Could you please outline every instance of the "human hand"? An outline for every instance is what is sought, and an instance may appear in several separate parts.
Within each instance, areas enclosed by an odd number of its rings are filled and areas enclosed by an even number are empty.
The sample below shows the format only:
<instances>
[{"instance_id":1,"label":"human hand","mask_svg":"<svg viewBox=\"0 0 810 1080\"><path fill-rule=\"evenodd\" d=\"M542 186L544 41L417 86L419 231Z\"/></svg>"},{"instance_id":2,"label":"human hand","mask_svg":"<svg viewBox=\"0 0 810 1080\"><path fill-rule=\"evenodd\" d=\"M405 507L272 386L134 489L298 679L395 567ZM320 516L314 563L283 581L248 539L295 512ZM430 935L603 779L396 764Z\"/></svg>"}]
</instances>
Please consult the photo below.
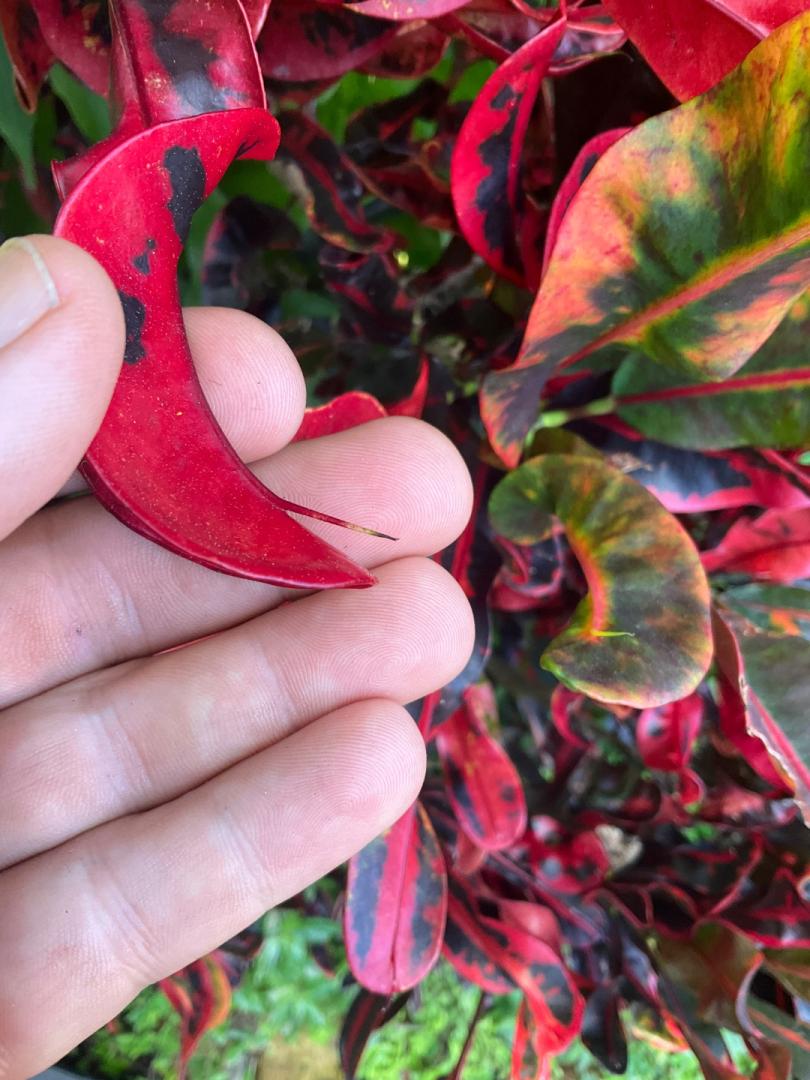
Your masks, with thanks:
<instances>
[{"instance_id":1,"label":"human hand","mask_svg":"<svg viewBox=\"0 0 810 1080\"><path fill-rule=\"evenodd\" d=\"M473 641L470 608L457 584L425 556L453 541L470 511L470 481L459 455L441 434L419 421L390 417L335 436L287 447L304 409L304 383L295 359L275 332L241 311L198 309L186 313L192 351L210 404L236 449L278 494L401 537L398 543L306 523L378 574L376 588L302 595L209 572L138 537L86 496L39 509L64 487L105 414L123 352L123 320L114 287L94 260L65 241L41 237L0 251L0 880L0 1080L22 1080L48 1065L123 1008L140 989L197 958L351 855L400 816L418 793L424 770L424 744L403 705L448 682L466 662Z\"/></svg>"}]
</instances>

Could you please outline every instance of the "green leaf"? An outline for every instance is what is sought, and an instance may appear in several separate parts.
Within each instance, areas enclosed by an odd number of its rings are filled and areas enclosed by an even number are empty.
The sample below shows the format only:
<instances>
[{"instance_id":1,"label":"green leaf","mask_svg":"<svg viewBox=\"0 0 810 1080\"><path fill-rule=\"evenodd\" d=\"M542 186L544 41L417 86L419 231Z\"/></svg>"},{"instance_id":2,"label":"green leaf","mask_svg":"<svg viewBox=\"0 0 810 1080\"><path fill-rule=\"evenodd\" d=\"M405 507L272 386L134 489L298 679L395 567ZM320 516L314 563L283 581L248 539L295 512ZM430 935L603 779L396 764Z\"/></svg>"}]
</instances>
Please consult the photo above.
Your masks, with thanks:
<instances>
[{"instance_id":1,"label":"green leaf","mask_svg":"<svg viewBox=\"0 0 810 1080\"><path fill-rule=\"evenodd\" d=\"M713 622L718 665L727 679L738 692L744 706L746 730L763 742L771 758L789 782L806 823L810 823L810 726L807 721L810 698L810 642L801 637L767 633L752 633L720 615Z\"/></svg>"},{"instance_id":2,"label":"green leaf","mask_svg":"<svg viewBox=\"0 0 810 1080\"><path fill-rule=\"evenodd\" d=\"M646 708L683 698L697 686L711 662L708 585L694 545L677 520L639 484L606 463L590 457L549 453L526 463L500 481L490 500L490 517L496 532L520 544L535 544L549 532L552 514L561 521L590 588L565 631L553 640L542 656L541 664L565 684L600 701Z\"/></svg>"},{"instance_id":3,"label":"green leaf","mask_svg":"<svg viewBox=\"0 0 810 1080\"><path fill-rule=\"evenodd\" d=\"M652 365L644 358L633 354L622 363L612 383L619 415L643 434L668 444L692 449L716 450L742 446L789 448L806 445L810 440L810 294L803 295L770 338L733 378L723 383L708 384L689 380L667 369Z\"/></svg>"},{"instance_id":4,"label":"green leaf","mask_svg":"<svg viewBox=\"0 0 810 1080\"><path fill-rule=\"evenodd\" d=\"M736 372L771 335L788 310L810 284L810 189L806 177L810 154L810 65L810 12L783 26L751 52L741 66L707 94L641 125L605 153L581 187L564 219L551 261L531 313L517 364L488 375L482 390L482 412L493 445L509 465L518 461L524 439L537 417L541 390L552 372L614 346L630 347L652 362L668 365L701 379L720 380Z\"/></svg>"},{"instance_id":5,"label":"green leaf","mask_svg":"<svg viewBox=\"0 0 810 1080\"><path fill-rule=\"evenodd\" d=\"M792 1017L767 1001L757 998L750 998L747 1007L747 1012L750 1019L762 1033L765 1038L789 1046L793 1053L793 1075L797 1077L810 1077L810 1026L798 1018Z\"/></svg>"},{"instance_id":6,"label":"green leaf","mask_svg":"<svg viewBox=\"0 0 810 1080\"><path fill-rule=\"evenodd\" d=\"M765 949L765 963L769 971L792 993L804 999L810 998L810 950L799 948L792 949Z\"/></svg>"},{"instance_id":7,"label":"green leaf","mask_svg":"<svg viewBox=\"0 0 810 1080\"><path fill-rule=\"evenodd\" d=\"M17 100L14 90L14 78L11 65L5 45L0 33L0 135L10 148L21 165L25 186L32 188L36 182L33 145L34 116L25 113Z\"/></svg>"},{"instance_id":8,"label":"green leaf","mask_svg":"<svg viewBox=\"0 0 810 1080\"><path fill-rule=\"evenodd\" d=\"M105 100L82 83L61 64L57 64L50 70L49 81L54 92L63 102L80 133L91 145L104 139L110 134L111 128L109 108Z\"/></svg>"},{"instance_id":9,"label":"green leaf","mask_svg":"<svg viewBox=\"0 0 810 1080\"><path fill-rule=\"evenodd\" d=\"M754 582L723 591L722 604L742 616L758 629L784 634L801 636L810 640L810 588Z\"/></svg>"}]
</instances>

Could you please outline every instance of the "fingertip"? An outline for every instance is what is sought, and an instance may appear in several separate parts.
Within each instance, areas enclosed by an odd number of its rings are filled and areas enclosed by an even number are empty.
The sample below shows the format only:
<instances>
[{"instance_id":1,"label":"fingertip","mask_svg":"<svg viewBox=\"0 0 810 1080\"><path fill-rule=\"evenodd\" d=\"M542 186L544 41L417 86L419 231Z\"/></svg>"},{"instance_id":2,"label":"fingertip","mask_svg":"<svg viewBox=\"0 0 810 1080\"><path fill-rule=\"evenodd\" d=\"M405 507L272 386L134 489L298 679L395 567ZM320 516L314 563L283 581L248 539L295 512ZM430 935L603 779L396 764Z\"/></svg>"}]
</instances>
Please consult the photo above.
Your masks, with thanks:
<instances>
[{"instance_id":1,"label":"fingertip","mask_svg":"<svg viewBox=\"0 0 810 1080\"><path fill-rule=\"evenodd\" d=\"M276 452L290 441L300 426L306 404L306 385L299 365L289 346L277 332L254 316L239 310L209 307L189 309L183 313L195 365L208 403L232 444L243 459L253 461Z\"/></svg>"},{"instance_id":2,"label":"fingertip","mask_svg":"<svg viewBox=\"0 0 810 1080\"><path fill-rule=\"evenodd\" d=\"M343 780L335 793L335 815L361 824L365 843L395 822L417 798L424 779L426 764L425 744L413 719L404 707L390 700L381 698L364 700L333 713L329 720L336 726L340 747L334 752L336 758L344 758Z\"/></svg>"},{"instance_id":3,"label":"fingertip","mask_svg":"<svg viewBox=\"0 0 810 1080\"><path fill-rule=\"evenodd\" d=\"M0 467L5 495L0 520L0 535L4 535L56 494L75 468L100 425L109 404L122 361L124 345L124 317L116 288L104 270L92 257L65 239L39 235L16 241L12 264L6 263L4 289L12 307L17 302L35 316L21 323L0 352L0 430L4 431ZM24 474L25 486L18 480Z\"/></svg>"}]
</instances>

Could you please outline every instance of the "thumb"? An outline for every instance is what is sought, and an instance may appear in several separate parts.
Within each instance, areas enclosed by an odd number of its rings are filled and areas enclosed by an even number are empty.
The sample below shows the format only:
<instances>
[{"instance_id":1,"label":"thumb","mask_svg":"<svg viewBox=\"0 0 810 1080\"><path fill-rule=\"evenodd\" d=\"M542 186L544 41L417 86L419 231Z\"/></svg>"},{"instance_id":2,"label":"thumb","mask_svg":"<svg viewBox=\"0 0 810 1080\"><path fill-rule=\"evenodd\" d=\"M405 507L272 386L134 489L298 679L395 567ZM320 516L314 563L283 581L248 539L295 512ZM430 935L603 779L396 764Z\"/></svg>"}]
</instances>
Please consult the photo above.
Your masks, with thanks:
<instances>
[{"instance_id":1,"label":"thumb","mask_svg":"<svg viewBox=\"0 0 810 1080\"><path fill-rule=\"evenodd\" d=\"M46 236L12 239L0 248L0 540L57 493L76 467L105 415L125 350L123 314L117 293L107 274L93 258L68 241Z\"/></svg>"}]
</instances>

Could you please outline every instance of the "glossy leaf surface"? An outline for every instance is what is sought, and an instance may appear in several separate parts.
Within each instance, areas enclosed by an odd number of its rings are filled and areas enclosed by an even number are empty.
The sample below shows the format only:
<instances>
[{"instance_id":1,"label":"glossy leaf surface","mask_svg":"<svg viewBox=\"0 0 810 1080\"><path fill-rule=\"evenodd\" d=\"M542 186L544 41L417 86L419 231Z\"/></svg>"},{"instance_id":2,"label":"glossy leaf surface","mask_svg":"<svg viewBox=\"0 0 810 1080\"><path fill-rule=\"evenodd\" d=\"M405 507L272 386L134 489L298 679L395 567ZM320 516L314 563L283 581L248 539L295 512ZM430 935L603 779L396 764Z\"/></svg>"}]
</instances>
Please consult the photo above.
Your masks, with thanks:
<instances>
[{"instance_id":1,"label":"glossy leaf surface","mask_svg":"<svg viewBox=\"0 0 810 1080\"><path fill-rule=\"evenodd\" d=\"M706 571L744 572L756 577L786 584L810 576L810 507L793 510L769 510L755 518L740 518L734 523L720 543L701 557Z\"/></svg>"},{"instance_id":2,"label":"glossy leaf surface","mask_svg":"<svg viewBox=\"0 0 810 1080\"><path fill-rule=\"evenodd\" d=\"M521 161L525 136L541 84L565 28L565 19L555 21L520 49L495 71L480 92L465 119L454 148L451 169L451 187L454 204L461 229L470 246L500 273L521 284L532 267L525 267L520 248L521 232L526 226L521 219L525 198L521 184Z\"/></svg>"},{"instance_id":3,"label":"glossy leaf surface","mask_svg":"<svg viewBox=\"0 0 810 1080\"><path fill-rule=\"evenodd\" d=\"M604 0L604 6L624 28L660 77L682 101L709 89L740 63L753 48L779 25L808 9L807 0L671 0L656 0L655 4L641 0Z\"/></svg>"},{"instance_id":4,"label":"glossy leaf surface","mask_svg":"<svg viewBox=\"0 0 810 1080\"><path fill-rule=\"evenodd\" d=\"M509 846L517 840L526 828L526 806L519 775L506 752L478 719L466 700L464 706L454 713L442 724L436 735L436 745L443 767L448 793L460 825L471 840L483 850L498 850ZM491 706L494 711L495 703L490 690Z\"/></svg>"},{"instance_id":5,"label":"glossy leaf surface","mask_svg":"<svg viewBox=\"0 0 810 1080\"><path fill-rule=\"evenodd\" d=\"M618 413L623 419L648 436L673 445L703 450L717 450L740 446L788 448L810 445L810 297L805 296L797 302L774 333L734 377L717 384L686 381L682 376L633 356L624 361L613 379L613 394L618 400Z\"/></svg>"},{"instance_id":6,"label":"glossy leaf surface","mask_svg":"<svg viewBox=\"0 0 810 1080\"><path fill-rule=\"evenodd\" d=\"M810 87L807 59L810 14L782 27L716 88L688 104L645 122L605 153L582 186L565 219L532 312L517 364L489 375L482 388L482 413L493 445L509 466L518 461L524 438L537 417L541 393L550 374L609 347L622 346L641 354L647 362L668 365L712 381L733 375L767 339L810 282L810 211L807 206L804 162L810 153L810 118L805 104ZM764 179L754 185L752 174Z\"/></svg>"},{"instance_id":7,"label":"glossy leaf surface","mask_svg":"<svg viewBox=\"0 0 810 1080\"><path fill-rule=\"evenodd\" d=\"M270 78L288 81L304 81L334 78L372 58L399 32L399 27L387 21L370 18L339 5L322 3L317 0L285 0L271 5L265 29L258 45L263 73Z\"/></svg>"},{"instance_id":8,"label":"glossy leaf surface","mask_svg":"<svg viewBox=\"0 0 810 1080\"><path fill-rule=\"evenodd\" d=\"M263 110L239 110L186 119L145 131L122 144L89 173L62 210L56 231L96 256L118 286L127 323L126 359L104 422L81 468L101 502L127 524L155 541L215 570L280 583L321 585L371 584L373 579L285 514L286 504L264 488L230 448L207 406L193 367L181 317L176 277L177 263L193 215L232 159L249 147L247 156L271 158L278 141L277 123ZM140 203L151 208L148 218L133 217L132 184L135 175ZM109 236L98 236L98 215L123 225ZM192 458L194 486L188 485Z\"/></svg>"},{"instance_id":9,"label":"glossy leaf surface","mask_svg":"<svg viewBox=\"0 0 810 1080\"><path fill-rule=\"evenodd\" d=\"M764 633L738 632L721 618L716 616L714 628L718 663L724 675L735 688L743 703L748 733L762 740L777 769L788 779L806 821L810 820L810 729L807 723L806 705L810 691L810 643L801 637Z\"/></svg>"},{"instance_id":10,"label":"glossy leaf surface","mask_svg":"<svg viewBox=\"0 0 810 1080\"><path fill-rule=\"evenodd\" d=\"M643 707L664 704L691 692L705 673L711 657L708 586L692 542L678 524L644 489L611 467L589 458L548 454L528 462L500 482L490 502L490 516L496 531L520 543L532 543L547 533L552 513L560 519L588 583L589 595L580 603L569 626L544 652L541 663L566 685L599 700Z\"/></svg>"},{"instance_id":11,"label":"glossy leaf surface","mask_svg":"<svg viewBox=\"0 0 810 1080\"><path fill-rule=\"evenodd\" d=\"M430 820L421 804L417 803L383 835L368 845L350 861L345 912L345 934L349 963L353 973L362 985L376 993L388 994L408 989L417 984L429 971L438 957L444 932L447 903L447 882L443 856Z\"/></svg>"}]
</instances>

